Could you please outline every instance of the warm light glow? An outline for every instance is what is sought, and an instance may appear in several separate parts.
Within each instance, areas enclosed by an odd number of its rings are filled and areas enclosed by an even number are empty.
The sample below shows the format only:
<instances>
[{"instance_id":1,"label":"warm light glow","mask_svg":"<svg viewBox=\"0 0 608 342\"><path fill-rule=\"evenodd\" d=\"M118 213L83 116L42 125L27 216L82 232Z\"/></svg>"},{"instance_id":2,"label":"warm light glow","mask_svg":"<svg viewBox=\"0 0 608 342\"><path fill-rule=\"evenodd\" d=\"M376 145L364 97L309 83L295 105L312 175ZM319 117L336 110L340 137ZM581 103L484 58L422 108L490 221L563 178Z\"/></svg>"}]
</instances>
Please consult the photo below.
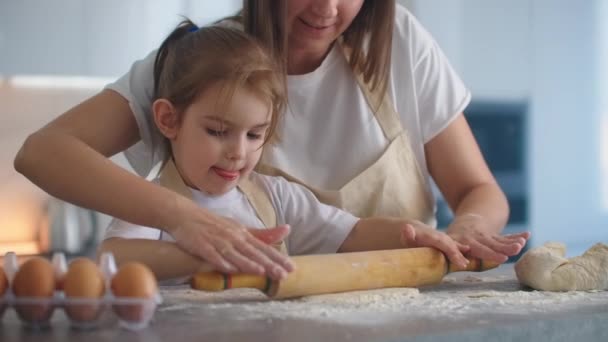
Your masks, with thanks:
<instances>
[{"instance_id":1,"label":"warm light glow","mask_svg":"<svg viewBox=\"0 0 608 342\"><path fill-rule=\"evenodd\" d=\"M101 89L106 85L114 81L116 79L110 78L75 76L55 76L33 75L17 75L6 78L6 82L11 86L18 88L54 88L87 89Z\"/></svg>"},{"instance_id":2,"label":"warm light glow","mask_svg":"<svg viewBox=\"0 0 608 342\"><path fill-rule=\"evenodd\" d=\"M50 225L48 215L46 211L46 199L37 193L29 193L19 184L13 182L9 182L0 186L0 257L7 252L12 251L19 255L37 254L47 251L50 246L50 242L49 229Z\"/></svg>"},{"instance_id":3,"label":"warm light glow","mask_svg":"<svg viewBox=\"0 0 608 342\"><path fill-rule=\"evenodd\" d=\"M9 252L13 252L18 255L28 255L39 254L42 250L37 241L27 241L25 242L0 242L0 255L3 256Z\"/></svg>"}]
</instances>

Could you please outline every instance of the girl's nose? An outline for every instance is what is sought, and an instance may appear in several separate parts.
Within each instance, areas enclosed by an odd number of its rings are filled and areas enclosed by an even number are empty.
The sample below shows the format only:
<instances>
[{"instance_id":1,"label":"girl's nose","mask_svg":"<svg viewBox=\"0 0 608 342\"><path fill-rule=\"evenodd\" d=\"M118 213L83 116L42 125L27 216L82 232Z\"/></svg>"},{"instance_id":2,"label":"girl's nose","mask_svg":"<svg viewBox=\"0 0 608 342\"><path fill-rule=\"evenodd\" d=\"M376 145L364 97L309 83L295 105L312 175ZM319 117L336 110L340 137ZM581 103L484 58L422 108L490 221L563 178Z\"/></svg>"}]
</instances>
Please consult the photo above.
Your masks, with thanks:
<instances>
[{"instance_id":1,"label":"girl's nose","mask_svg":"<svg viewBox=\"0 0 608 342\"><path fill-rule=\"evenodd\" d=\"M311 8L312 12L316 15L320 17L327 18L335 17L337 14L337 7L339 0L317 0L312 2Z\"/></svg>"},{"instance_id":2,"label":"girl's nose","mask_svg":"<svg viewBox=\"0 0 608 342\"><path fill-rule=\"evenodd\" d=\"M245 158L246 152L246 141L242 137L238 137L231 140L228 145L226 151L226 157L230 160L239 160Z\"/></svg>"}]
</instances>

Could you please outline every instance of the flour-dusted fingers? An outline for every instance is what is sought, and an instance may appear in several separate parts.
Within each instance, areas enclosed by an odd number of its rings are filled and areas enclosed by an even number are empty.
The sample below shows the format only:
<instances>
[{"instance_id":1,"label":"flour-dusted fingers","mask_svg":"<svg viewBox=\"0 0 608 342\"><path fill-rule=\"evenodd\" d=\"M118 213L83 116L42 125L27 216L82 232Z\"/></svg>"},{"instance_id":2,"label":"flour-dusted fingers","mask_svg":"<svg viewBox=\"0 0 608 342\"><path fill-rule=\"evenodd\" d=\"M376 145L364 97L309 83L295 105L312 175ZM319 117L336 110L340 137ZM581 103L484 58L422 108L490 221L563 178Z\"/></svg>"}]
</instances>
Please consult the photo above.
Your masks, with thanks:
<instances>
[{"instance_id":1,"label":"flour-dusted fingers","mask_svg":"<svg viewBox=\"0 0 608 342\"><path fill-rule=\"evenodd\" d=\"M287 262L276 257L276 252L254 237L249 229L239 222L230 218L222 217L197 206L194 202L187 200L181 201L181 196L176 203L177 214L172 216L170 221L161 223L173 237L181 248L189 253L206 261L210 267L226 273L235 273L270 274L278 267L282 269ZM264 229L259 238L266 241L282 240L289 232L289 228L282 227Z\"/></svg>"},{"instance_id":2,"label":"flour-dusted fingers","mask_svg":"<svg viewBox=\"0 0 608 342\"><path fill-rule=\"evenodd\" d=\"M237 268L239 273L246 273L259 275L263 275L266 273L264 267L258 262L251 259L247 253L243 253L244 245L239 246L238 244L236 245L227 245L218 249L218 253L225 259L227 260Z\"/></svg>"},{"instance_id":3,"label":"flour-dusted fingers","mask_svg":"<svg viewBox=\"0 0 608 342\"><path fill-rule=\"evenodd\" d=\"M225 233L229 236L227 240L231 241L231 247L223 256L237 267L241 272L265 275L277 280L282 279L286 277L287 270L283 267L282 263L288 263L283 259L288 259L287 256L283 255L271 246L263 242L252 234L246 229L244 233L236 231L230 231Z\"/></svg>"},{"instance_id":4,"label":"flour-dusted fingers","mask_svg":"<svg viewBox=\"0 0 608 342\"><path fill-rule=\"evenodd\" d=\"M261 265L261 275L267 275L271 278L275 280L281 280L287 277L287 273L282 267L278 266L266 255L262 253L259 253L257 249L248 244L249 245L242 245L240 251L244 255L248 258L252 260L256 260L259 265Z\"/></svg>"},{"instance_id":5,"label":"flour-dusted fingers","mask_svg":"<svg viewBox=\"0 0 608 342\"><path fill-rule=\"evenodd\" d=\"M213 235L206 231L205 242L213 247L214 251L208 249L204 250L198 249L197 254L202 256L206 260L221 271L228 273L234 273L238 272L243 273L260 274L264 274L265 269L258 263L256 259L250 259L240 252L243 244L248 244L247 237L252 235L243 226L230 229L219 229L215 231Z\"/></svg>"},{"instance_id":6,"label":"flour-dusted fingers","mask_svg":"<svg viewBox=\"0 0 608 342\"><path fill-rule=\"evenodd\" d=\"M252 245L258 248L266 253L268 257L283 266L286 271L290 272L294 270L295 266L289 257L270 245L275 245L284 241L291 231L291 227L286 224L269 229L249 229L250 233L260 241L251 241Z\"/></svg>"},{"instance_id":7,"label":"flour-dusted fingers","mask_svg":"<svg viewBox=\"0 0 608 342\"><path fill-rule=\"evenodd\" d=\"M492 261L499 263L503 263L508 260L508 256L504 254L495 251L487 246L483 245L483 244L476 240L471 240L467 242L470 247L469 255L473 257L478 258L483 260Z\"/></svg>"},{"instance_id":8,"label":"flour-dusted fingers","mask_svg":"<svg viewBox=\"0 0 608 342\"><path fill-rule=\"evenodd\" d=\"M260 251L264 252L264 255L268 257L273 263L273 264L277 264L286 271L290 272L294 270L295 266L287 254L282 253L281 251L274 247L259 240L254 237L250 242L252 246L256 247Z\"/></svg>"},{"instance_id":9,"label":"flour-dusted fingers","mask_svg":"<svg viewBox=\"0 0 608 342\"><path fill-rule=\"evenodd\" d=\"M221 272L226 273L233 273L238 271L238 268L236 267L224 257L221 253L217 251L216 247L208 243L204 243L206 244L202 244L198 251L198 255L202 256L202 258L214 268Z\"/></svg>"},{"instance_id":10,"label":"flour-dusted fingers","mask_svg":"<svg viewBox=\"0 0 608 342\"><path fill-rule=\"evenodd\" d=\"M415 246L420 247L433 247L443 252L449 260L451 262L464 268L468 264L468 260L464 256L460 249L459 244L449 236L442 232L424 227L420 227L416 228L413 224L407 224L406 227L410 225L410 229L414 229L416 232L414 239ZM402 239L404 239L403 235L408 233L407 228L403 228L402 231Z\"/></svg>"},{"instance_id":11,"label":"flour-dusted fingers","mask_svg":"<svg viewBox=\"0 0 608 342\"><path fill-rule=\"evenodd\" d=\"M523 246L526 244L530 236L530 232L523 232L519 233L504 235L498 236L502 239L510 241L515 241L519 243Z\"/></svg>"},{"instance_id":12,"label":"flour-dusted fingers","mask_svg":"<svg viewBox=\"0 0 608 342\"><path fill-rule=\"evenodd\" d=\"M515 255L519 253L523 246L519 241L513 240L506 240L501 239L497 236L492 236L484 235L479 237L478 237L477 241L490 248L496 252L509 256Z\"/></svg>"},{"instance_id":13,"label":"flour-dusted fingers","mask_svg":"<svg viewBox=\"0 0 608 342\"><path fill-rule=\"evenodd\" d=\"M520 251L523 247L527 242L526 238L521 237L511 236L494 236L493 238L497 241L504 244L516 244L520 247Z\"/></svg>"},{"instance_id":14,"label":"flour-dusted fingers","mask_svg":"<svg viewBox=\"0 0 608 342\"><path fill-rule=\"evenodd\" d=\"M416 246L416 230L413 225L409 224L406 224L401 230L401 242L404 246L409 247Z\"/></svg>"},{"instance_id":15,"label":"flour-dusted fingers","mask_svg":"<svg viewBox=\"0 0 608 342\"><path fill-rule=\"evenodd\" d=\"M281 280L286 278L289 272L293 271L294 266L289 257L270 245L264 243L254 237L251 238L250 244L240 246L240 251L245 255L252 260L254 260L264 268L266 274L273 279L277 280Z\"/></svg>"},{"instance_id":16,"label":"flour-dusted fingers","mask_svg":"<svg viewBox=\"0 0 608 342\"><path fill-rule=\"evenodd\" d=\"M289 224L280 225L275 227L271 229L263 229L249 228L248 231L255 237L266 244L274 244L279 243L285 239L289 235L291 228Z\"/></svg>"},{"instance_id":17,"label":"flour-dusted fingers","mask_svg":"<svg viewBox=\"0 0 608 342\"><path fill-rule=\"evenodd\" d=\"M466 252L470 251L470 246L465 244L463 244L455 240L454 241L456 244L461 253L468 253Z\"/></svg>"}]
</instances>

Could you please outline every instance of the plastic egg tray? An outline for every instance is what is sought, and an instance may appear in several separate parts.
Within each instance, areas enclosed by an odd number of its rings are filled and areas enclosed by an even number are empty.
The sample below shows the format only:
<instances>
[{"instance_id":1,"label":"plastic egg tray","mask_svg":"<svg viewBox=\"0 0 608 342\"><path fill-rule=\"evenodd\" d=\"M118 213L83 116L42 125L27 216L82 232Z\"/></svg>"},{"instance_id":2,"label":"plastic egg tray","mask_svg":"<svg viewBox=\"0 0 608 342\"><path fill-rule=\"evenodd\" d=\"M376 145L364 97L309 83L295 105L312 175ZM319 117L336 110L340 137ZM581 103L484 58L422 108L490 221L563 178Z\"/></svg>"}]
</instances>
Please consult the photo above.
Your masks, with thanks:
<instances>
[{"instance_id":1,"label":"plastic egg tray","mask_svg":"<svg viewBox=\"0 0 608 342\"><path fill-rule=\"evenodd\" d=\"M110 286L111 280L117 269L114 257L110 252L102 254L98 266L104 277L105 283L105 295L99 299L66 297L62 290L56 290L51 298L29 297L17 297L12 290L12 281L19 268L19 264L16 254L12 252L7 252L4 258L4 270L9 282L9 286L4 295L0 297L0 319L2 318L6 309L13 308L24 325L29 328L37 329L50 327L52 315L56 309L63 309L72 327L78 329L93 329L99 326L105 313L111 311L117 318L120 326L129 330L140 330L148 326L154 315L156 308L163 300L158 292L153 298L146 298L118 297L113 294ZM67 272L67 263L64 253L55 253L51 260L57 281Z\"/></svg>"}]
</instances>

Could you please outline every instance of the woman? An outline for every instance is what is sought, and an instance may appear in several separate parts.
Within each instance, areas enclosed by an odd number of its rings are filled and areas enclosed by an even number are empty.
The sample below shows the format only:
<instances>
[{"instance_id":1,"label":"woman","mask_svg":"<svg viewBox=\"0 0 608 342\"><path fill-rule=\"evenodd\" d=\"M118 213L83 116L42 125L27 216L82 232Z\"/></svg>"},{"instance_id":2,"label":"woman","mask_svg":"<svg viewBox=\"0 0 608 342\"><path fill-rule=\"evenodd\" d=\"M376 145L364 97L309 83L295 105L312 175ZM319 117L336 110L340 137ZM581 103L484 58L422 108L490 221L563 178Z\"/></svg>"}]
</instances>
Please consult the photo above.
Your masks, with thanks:
<instances>
[{"instance_id":1,"label":"woman","mask_svg":"<svg viewBox=\"0 0 608 342\"><path fill-rule=\"evenodd\" d=\"M343 207L359 216L398 215L418 220L419 225L434 225L434 206L430 190L431 176L456 214L442 239L467 245L472 256L502 262L522 249L529 233L499 236L508 218L508 203L485 163L462 113L471 96L431 37L408 11L393 1L324 0L244 1L243 20L245 30L258 37L284 63L288 85L289 109L280 127L281 141L265 149L260 171L284 176L307 186L324 202ZM221 258L212 263L221 271L258 273L261 267L269 275L277 266L287 272L293 268L288 258L270 253L254 244L257 238L271 243L280 240L288 233L285 227L254 232L234 221L211 214L170 191L154 185L114 165L108 157L125 150L134 170L145 176L162 157L159 131L155 130L150 109L154 89L153 70L155 52L144 59L134 64L129 73L97 95L70 110L28 138L16 158L15 167L38 186L57 197L141 225L160 228L171 234L182 248L205 259L221 251Z\"/></svg>"}]
</instances>

